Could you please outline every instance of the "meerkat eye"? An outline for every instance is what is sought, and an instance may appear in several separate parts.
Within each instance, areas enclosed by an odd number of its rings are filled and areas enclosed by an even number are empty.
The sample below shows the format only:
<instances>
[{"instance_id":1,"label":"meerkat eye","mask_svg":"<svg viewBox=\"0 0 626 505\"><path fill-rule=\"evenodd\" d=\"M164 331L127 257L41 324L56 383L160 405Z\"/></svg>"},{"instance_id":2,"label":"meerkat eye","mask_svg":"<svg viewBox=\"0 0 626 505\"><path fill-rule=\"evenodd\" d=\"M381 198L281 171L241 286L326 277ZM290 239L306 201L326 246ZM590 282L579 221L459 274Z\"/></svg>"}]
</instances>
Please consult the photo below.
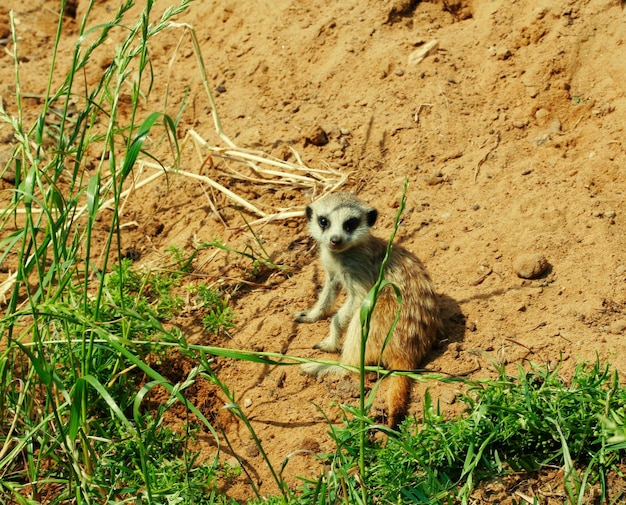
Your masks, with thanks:
<instances>
[{"instance_id":1,"label":"meerkat eye","mask_svg":"<svg viewBox=\"0 0 626 505\"><path fill-rule=\"evenodd\" d=\"M320 227L320 228L325 229L329 226L329 222L327 218L323 216L320 216L318 219L318 223Z\"/></svg>"},{"instance_id":2,"label":"meerkat eye","mask_svg":"<svg viewBox=\"0 0 626 505\"><path fill-rule=\"evenodd\" d=\"M343 230L349 233L353 232L359 225L360 224L360 220L358 218L354 217L347 220L343 223Z\"/></svg>"}]
</instances>

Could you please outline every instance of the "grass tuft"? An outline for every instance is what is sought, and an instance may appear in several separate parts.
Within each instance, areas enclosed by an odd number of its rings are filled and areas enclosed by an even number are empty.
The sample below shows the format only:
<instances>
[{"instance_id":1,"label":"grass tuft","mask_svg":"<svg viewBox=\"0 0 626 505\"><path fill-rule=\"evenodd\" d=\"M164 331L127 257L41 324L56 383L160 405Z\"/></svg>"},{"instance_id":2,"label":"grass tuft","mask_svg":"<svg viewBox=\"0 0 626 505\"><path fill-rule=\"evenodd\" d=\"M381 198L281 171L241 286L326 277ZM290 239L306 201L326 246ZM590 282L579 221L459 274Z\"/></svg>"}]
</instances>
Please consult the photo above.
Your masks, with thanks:
<instances>
[{"instance_id":1,"label":"grass tuft","mask_svg":"<svg viewBox=\"0 0 626 505\"><path fill-rule=\"evenodd\" d=\"M470 503L475 489L480 483L498 477L541 473L543 469L563 468L562 487L568 503L590 503L595 495L609 501L610 490L607 485L610 471L619 476L624 447L623 414L626 404L626 391L619 385L616 372L611 372L608 366L597 363L589 366L579 365L568 383L560 378L558 372L534 366L528 372L520 367L516 376L507 375L502 368L497 379L478 383L467 381L468 391L461 399L467 411L456 419L446 419L428 393L425 398L421 423L415 417L404 422L399 433L389 435L384 443L370 436L362 455L359 441L363 421L358 415L344 419L344 427L331 429L338 450L325 458L326 464L335 470L305 484L302 503L341 503L344 492L348 503L359 500L362 495L361 487L367 487L369 501L380 503L421 503L425 504ZM366 482L360 482L353 472L362 457L368 469ZM536 497L541 504L545 501L551 490L538 490ZM615 502L624 498L618 488L610 498ZM609 422L605 412L610 412L615 422Z\"/></svg>"}]
</instances>

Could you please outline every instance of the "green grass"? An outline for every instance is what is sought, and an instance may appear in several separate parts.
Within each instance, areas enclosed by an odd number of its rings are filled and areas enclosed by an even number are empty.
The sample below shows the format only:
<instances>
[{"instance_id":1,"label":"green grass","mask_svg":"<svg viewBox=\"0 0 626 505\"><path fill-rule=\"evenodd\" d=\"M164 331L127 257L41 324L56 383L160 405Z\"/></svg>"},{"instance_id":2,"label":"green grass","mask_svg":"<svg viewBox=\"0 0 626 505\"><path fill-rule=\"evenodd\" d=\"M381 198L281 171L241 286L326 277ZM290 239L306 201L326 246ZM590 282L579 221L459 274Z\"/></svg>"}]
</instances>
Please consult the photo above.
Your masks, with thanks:
<instances>
[{"instance_id":1,"label":"green grass","mask_svg":"<svg viewBox=\"0 0 626 505\"><path fill-rule=\"evenodd\" d=\"M163 413L172 403L183 402L207 430L217 436L213 427L182 395L183 386L170 384L147 364L148 353L165 352L163 345L181 343L179 332L164 329L163 324L182 308L182 301L170 289L184 272L167 275L133 269L121 250L120 203L138 159L156 157L143 149L149 134L168 142L152 144L176 166L178 155L176 121L159 110L148 111L145 106L155 76L151 72L148 46L163 31L171 28L171 20L189 7L186 0L157 15L149 1L137 19L127 19L132 1L123 2L109 23L94 25L89 18L94 4L88 3L75 40L71 70L61 77L55 63L62 38L64 18L60 15L43 106L31 125L27 124L21 95L18 33L11 18L16 90L14 111L0 110L0 118L16 138L12 160L2 170L15 170L15 187L0 216L0 257L16 266L12 283L8 285L6 310L1 320L0 389L3 399L0 411L0 503L120 503L141 500L147 503L188 503L212 499L222 467L215 460L196 464L196 456L188 447L196 426L181 434L170 432L162 424ZM95 83L83 81L81 70L89 65L92 52L105 49L106 37L121 37L109 64ZM144 413L143 400L157 385L168 391L171 399L158 409ZM95 225L108 230L103 247L93 245ZM51 108L61 110L53 124L45 121ZM129 93L130 103L118 98ZM70 104L78 104L74 115Z\"/></svg>"},{"instance_id":2,"label":"green grass","mask_svg":"<svg viewBox=\"0 0 626 505\"><path fill-rule=\"evenodd\" d=\"M205 314L202 318L203 327L207 332L218 335L235 326L234 321L234 314L232 310L228 305L228 302L223 293L217 289L211 287L204 283L199 283L190 290L194 293L200 306L204 309Z\"/></svg>"},{"instance_id":3,"label":"green grass","mask_svg":"<svg viewBox=\"0 0 626 505\"><path fill-rule=\"evenodd\" d=\"M564 381L557 371L533 366L510 375L500 368L496 380L463 381L465 414L450 420L426 394L421 420L408 419L396 433L378 425L368 417L371 401L361 380L361 401L357 407L345 406L343 424L327 426L336 449L319 457L329 471L318 477L306 476L298 492L289 489L268 456L232 390L214 371L216 359L245 360L265 365L286 366L301 363L303 358L190 344L172 322L185 310L184 287L188 285L205 331L217 334L232 332L235 316L220 285L201 283L191 276L196 255L203 248L217 249L249 260L251 278L278 267L250 225L253 243L240 252L214 239L189 252L170 247L171 263L166 268L146 270L128 260L122 250L121 201L131 185L136 163L144 158L179 166L178 129L183 107L173 115L167 114L167 96L148 101L156 77L149 58L150 46L190 4L185 0L157 15L150 0L136 18L129 18L132 1L123 2L107 24L94 24L90 18L94 4L89 1L75 37L70 71L61 75L55 59L61 47L64 19L60 15L43 105L29 125L21 99L19 34L12 19L15 90L14 110L0 109L0 119L15 137L13 157L2 170L15 170L15 183L0 214L0 260L15 266L0 327L0 504L140 503L221 504L233 502L218 491L220 482L237 477L246 468L223 465L217 457L202 462L195 450L197 433L210 434L219 448L232 442L185 397L186 389L202 378L220 389L230 410L248 430L281 494L264 498L249 475L251 502L308 504L371 503L468 503L479 482L517 472L539 472L545 467L564 469L563 490L567 503L586 503L595 489L605 503L617 503L624 498L607 484L611 475L619 475L626 445L626 391L606 364L579 365L570 381ZM178 352L197 364L179 383L170 383L150 362ZM99 79L88 83L83 73L94 51L115 51ZM174 405L182 405L189 415L187 423L175 431L167 426L165 413ZM363 309L364 339L368 321L382 278ZM452 381L444 376L411 374L418 382ZM95 243L96 228L108 230L103 245ZM164 400L156 406L147 401L156 390ZM103 43L111 35L121 40L117 45ZM54 123L45 121L52 109L57 111ZM376 434L382 430L388 435L384 444ZM395 223L397 228L404 198Z\"/></svg>"},{"instance_id":4,"label":"green grass","mask_svg":"<svg viewBox=\"0 0 626 505\"><path fill-rule=\"evenodd\" d=\"M332 471L318 480L309 480L298 503L360 503L366 486L369 503L469 503L471 494L478 482L518 472L538 473L544 467L565 469L563 491L568 503L588 503L598 491L603 502L618 502L624 498L619 489L610 494L606 479L611 471L620 476L619 464L624 456L618 452L624 448L624 410L626 406L626 390L619 385L616 373L596 363L589 366L579 365L571 381L563 381L557 372L534 366L529 372L520 368L517 375L509 376L502 369L498 378L473 385L462 399L467 411L457 418L447 419L427 394L421 421L409 419L403 424L399 433L391 434L384 443L370 436L363 455L359 440L363 422L359 412L354 412L342 427L334 427L331 432L338 450L325 458ZM365 458L368 480L363 483L354 475L360 459ZM607 411L616 416L614 424L606 421ZM370 420L368 430L377 429Z\"/></svg>"}]
</instances>

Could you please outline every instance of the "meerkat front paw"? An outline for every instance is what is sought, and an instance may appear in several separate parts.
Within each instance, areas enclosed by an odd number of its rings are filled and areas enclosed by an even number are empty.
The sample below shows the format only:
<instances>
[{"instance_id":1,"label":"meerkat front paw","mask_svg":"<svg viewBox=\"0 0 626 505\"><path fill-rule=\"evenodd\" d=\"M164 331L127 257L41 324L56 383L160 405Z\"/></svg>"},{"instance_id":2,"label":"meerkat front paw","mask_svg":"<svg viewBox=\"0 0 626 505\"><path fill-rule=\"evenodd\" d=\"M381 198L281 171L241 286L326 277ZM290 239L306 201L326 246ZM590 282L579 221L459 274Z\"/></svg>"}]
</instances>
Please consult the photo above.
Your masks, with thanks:
<instances>
[{"instance_id":1,"label":"meerkat front paw","mask_svg":"<svg viewBox=\"0 0 626 505\"><path fill-rule=\"evenodd\" d=\"M339 341L331 336L330 336L314 345L313 348L326 352L338 352L342 349Z\"/></svg>"},{"instance_id":2,"label":"meerkat front paw","mask_svg":"<svg viewBox=\"0 0 626 505\"><path fill-rule=\"evenodd\" d=\"M294 321L298 322L299 323L303 323L314 322L310 319L309 315L309 311L305 310L303 311L299 311L294 314Z\"/></svg>"},{"instance_id":3,"label":"meerkat front paw","mask_svg":"<svg viewBox=\"0 0 626 505\"><path fill-rule=\"evenodd\" d=\"M300 366L302 371L308 375L317 376L323 371L326 366L321 364L315 363L305 363L301 365Z\"/></svg>"},{"instance_id":4,"label":"meerkat front paw","mask_svg":"<svg viewBox=\"0 0 626 505\"><path fill-rule=\"evenodd\" d=\"M305 310L303 311L299 311L294 314L294 320L299 323L311 323L319 321L321 319L322 315L318 313L313 310Z\"/></svg>"}]
</instances>

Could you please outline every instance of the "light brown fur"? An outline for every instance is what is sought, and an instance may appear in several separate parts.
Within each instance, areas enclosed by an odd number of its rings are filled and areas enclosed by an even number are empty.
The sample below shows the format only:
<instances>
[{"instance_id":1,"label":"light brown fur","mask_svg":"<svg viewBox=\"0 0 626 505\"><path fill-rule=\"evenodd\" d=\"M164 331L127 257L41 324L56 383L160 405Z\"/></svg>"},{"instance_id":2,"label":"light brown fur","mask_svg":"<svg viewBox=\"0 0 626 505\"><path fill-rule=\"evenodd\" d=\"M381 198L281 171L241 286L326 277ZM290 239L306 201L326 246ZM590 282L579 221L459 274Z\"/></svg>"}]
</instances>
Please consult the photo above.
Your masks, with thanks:
<instances>
[{"instance_id":1,"label":"light brown fur","mask_svg":"<svg viewBox=\"0 0 626 505\"><path fill-rule=\"evenodd\" d=\"M330 194L309 206L307 212L311 234L319 242L321 259L326 273L326 280L318 301L310 310L297 313L294 319L299 322L314 322L326 316L332 310L338 289L344 287L348 299L332 318L330 336L314 347L330 352L341 350L341 363L358 366L360 359L361 326L360 307L365 296L376 282L387 247L387 242L370 234L370 228L376 220L377 212L349 193ZM369 365L380 364L390 370L415 370L437 340L442 325L433 285L423 265L413 254L400 246L393 246L385 272L385 279L399 288L403 301L399 319L392 337L384 344L398 308L398 304L394 290L389 286L381 290L372 317L364 361ZM390 379L388 398L388 425L396 427L406 415L411 391L411 379L396 375ZM319 377L326 375L346 375L345 369L337 366L307 364L302 366L306 372ZM345 329L343 347L340 340Z\"/></svg>"}]
</instances>

